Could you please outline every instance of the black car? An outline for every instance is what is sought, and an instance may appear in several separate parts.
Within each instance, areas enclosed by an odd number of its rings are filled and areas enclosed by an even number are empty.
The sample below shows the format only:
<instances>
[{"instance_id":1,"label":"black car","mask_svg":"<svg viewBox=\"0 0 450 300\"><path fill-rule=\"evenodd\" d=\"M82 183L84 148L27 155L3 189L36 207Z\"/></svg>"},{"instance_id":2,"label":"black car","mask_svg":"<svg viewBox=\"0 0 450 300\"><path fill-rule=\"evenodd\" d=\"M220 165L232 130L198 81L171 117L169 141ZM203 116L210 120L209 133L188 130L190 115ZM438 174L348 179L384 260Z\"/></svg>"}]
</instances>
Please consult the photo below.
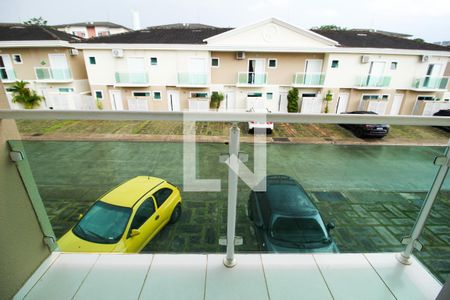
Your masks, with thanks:
<instances>
[{"instance_id":1,"label":"black car","mask_svg":"<svg viewBox=\"0 0 450 300\"><path fill-rule=\"evenodd\" d=\"M446 117L450 117L450 109L445 109L447 110L440 110L437 112L432 115L434 116L439 116ZM437 128L440 128L446 131L450 132L450 126L440 126Z\"/></svg>"},{"instance_id":2,"label":"black car","mask_svg":"<svg viewBox=\"0 0 450 300\"><path fill-rule=\"evenodd\" d=\"M382 138L388 134L390 126L386 124L340 124L340 126L345 128L349 130L357 137L362 138L367 137L371 137ZM377 115L377 113L370 111L354 111L350 112L345 112L341 114L362 114Z\"/></svg>"},{"instance_id":3,"label":"black car","mask_svg":"<svg viewBox=\"0 0 450 300\"><path fill-rule=\"evenodd\" d=\"M335 226L332 223L325 225L318 210L313 203L301 185L289 176L279 175L266 176L267 192L259 192L251 191L248 204L248 214L251 221L253 222L256 233L256 237L261 250L269 252L299 252L303 253L310 252L331 252L335 253L339 250L328 232Z\"/></svg>"}]
</instances>

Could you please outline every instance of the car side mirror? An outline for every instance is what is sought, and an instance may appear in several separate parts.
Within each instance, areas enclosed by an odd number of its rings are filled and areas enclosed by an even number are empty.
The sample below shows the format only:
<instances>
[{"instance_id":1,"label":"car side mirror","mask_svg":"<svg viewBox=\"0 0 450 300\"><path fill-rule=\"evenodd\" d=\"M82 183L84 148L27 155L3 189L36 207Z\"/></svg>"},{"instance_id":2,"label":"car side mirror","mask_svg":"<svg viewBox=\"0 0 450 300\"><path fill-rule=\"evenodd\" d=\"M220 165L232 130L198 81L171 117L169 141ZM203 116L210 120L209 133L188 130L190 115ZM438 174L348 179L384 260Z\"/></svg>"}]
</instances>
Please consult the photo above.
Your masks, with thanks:
<instances>
[{"instance_id":1,"label":"car side mirror","mask_svg":"<svg viewBox=\"0 0 450 300\"><path fill-rule=\"evenodd\" d=\"M131 234L130 232L130 237L132 237L136 236L140 234L140 230L136 229L132 229Z\"/></svg>"},{"instance_id":2,"label":"car side mirror","mask_svg":"<svg viewBox=\"0 0 450 300\"><path fill-rule=\"evenodd\" d=\"M78 216L78 220L81 220L83 216L83 215L81 212Z\"/></svg>"},{"instance_id":3,"label":"car side mirror","mask_svg":"<svg viewBox=\"0 0 450 300\"><path fill-rule=\"evenodd\" d=\"M329 231L335 228L336 227L334 223L332 222L331 222L327 224L326 227L328 231Z\"/></svg>"}]
</instances>

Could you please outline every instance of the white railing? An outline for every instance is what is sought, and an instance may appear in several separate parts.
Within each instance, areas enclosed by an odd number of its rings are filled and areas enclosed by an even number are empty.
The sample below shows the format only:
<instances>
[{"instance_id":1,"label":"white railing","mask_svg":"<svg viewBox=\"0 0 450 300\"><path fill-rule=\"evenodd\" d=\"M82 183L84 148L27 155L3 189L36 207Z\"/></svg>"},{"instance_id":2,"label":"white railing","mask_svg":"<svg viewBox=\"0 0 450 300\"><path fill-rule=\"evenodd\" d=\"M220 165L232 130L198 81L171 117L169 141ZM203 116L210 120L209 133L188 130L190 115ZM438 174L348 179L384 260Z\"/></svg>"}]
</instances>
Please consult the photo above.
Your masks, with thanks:
<instances>
[{"instance_id":1,"label":"white railing","mask_svg":"<svg viewBox=\"0 0 450 300\"><path fill-rule=\"evenodd\" d=\"M416 116L364 115L336 114L311 114L289 113L266 113L244 112L191 112L187 111L179 112L143 112L121 111L94 111L74 110L70 111L60 110L42 110L38 111L26 110L0 110L0 119L13 119L46 120L50 119L59 120L167 120L182 121L187 118L190 120L214 122L246 122L258 120L265 120L269 122L301 123L332 124L380 124L403 125L432 126L450 126L450 118L446 117Z\"/></svg>"}]
</instances>

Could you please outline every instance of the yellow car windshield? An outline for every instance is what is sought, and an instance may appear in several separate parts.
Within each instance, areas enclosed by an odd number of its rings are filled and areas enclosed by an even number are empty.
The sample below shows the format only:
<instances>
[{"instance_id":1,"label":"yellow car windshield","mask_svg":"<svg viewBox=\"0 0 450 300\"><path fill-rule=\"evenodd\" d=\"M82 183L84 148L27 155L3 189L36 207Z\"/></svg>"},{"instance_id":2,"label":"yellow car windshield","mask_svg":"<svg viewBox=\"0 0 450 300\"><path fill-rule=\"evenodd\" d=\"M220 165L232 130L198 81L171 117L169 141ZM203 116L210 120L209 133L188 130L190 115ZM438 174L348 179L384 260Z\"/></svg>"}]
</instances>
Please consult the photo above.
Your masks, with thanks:
<instances>
[{"instance_id":1,"label":"yellow car windshield","mask_svg":"<svg viewBox=\"0 0 450 300\"><path fill-rule=\"evenodd\" d=\"M72 230L75 235L84 240L96 243L109 244L117 243L121 238L126 227L131 214L131 208L122 207L109 204L98 200L89 210L86 214Z\"/></svg>"}]
</instances>

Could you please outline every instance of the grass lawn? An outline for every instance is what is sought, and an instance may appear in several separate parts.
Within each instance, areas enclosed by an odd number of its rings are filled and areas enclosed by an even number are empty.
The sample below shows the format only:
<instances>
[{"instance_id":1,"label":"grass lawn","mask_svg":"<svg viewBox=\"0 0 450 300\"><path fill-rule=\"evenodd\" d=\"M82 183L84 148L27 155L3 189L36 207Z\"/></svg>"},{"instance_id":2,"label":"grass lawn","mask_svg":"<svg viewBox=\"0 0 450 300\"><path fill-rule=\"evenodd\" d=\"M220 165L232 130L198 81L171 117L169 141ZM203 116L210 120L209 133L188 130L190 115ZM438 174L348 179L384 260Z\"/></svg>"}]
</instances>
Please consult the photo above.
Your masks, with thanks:
<instances>
[{"instance_id":1,"label":"grass lawn","mask_svg":"<svg viewBox=\"0 0 450 300\"><path fill-rule=\"evenodd\" d=\"M17 123L19 130L22 135L56 135L84 134L88 135L93 134L113 134L132 135L137 134L160 135L170 136L171 135L183 135L183 127L182 122L176 121L91 121L29 120L18 120ZM358 140L353 134L337 125L331 124L306 124L284 123L276 123L272 137L303 138L342 139L353 139ZM450 138L450 134L437 128L428 126L396 126L391 126L391 130L388 136L383 139L386 141L405 140L414 141L432 141L445 143ZM210 136L228 136L228 131L231 123L221 122L198 122L196 125L196 131L197 135ZM247 123L240 123L241 133L243 136L247 136Z\"/></svg>"}]
</instances>

